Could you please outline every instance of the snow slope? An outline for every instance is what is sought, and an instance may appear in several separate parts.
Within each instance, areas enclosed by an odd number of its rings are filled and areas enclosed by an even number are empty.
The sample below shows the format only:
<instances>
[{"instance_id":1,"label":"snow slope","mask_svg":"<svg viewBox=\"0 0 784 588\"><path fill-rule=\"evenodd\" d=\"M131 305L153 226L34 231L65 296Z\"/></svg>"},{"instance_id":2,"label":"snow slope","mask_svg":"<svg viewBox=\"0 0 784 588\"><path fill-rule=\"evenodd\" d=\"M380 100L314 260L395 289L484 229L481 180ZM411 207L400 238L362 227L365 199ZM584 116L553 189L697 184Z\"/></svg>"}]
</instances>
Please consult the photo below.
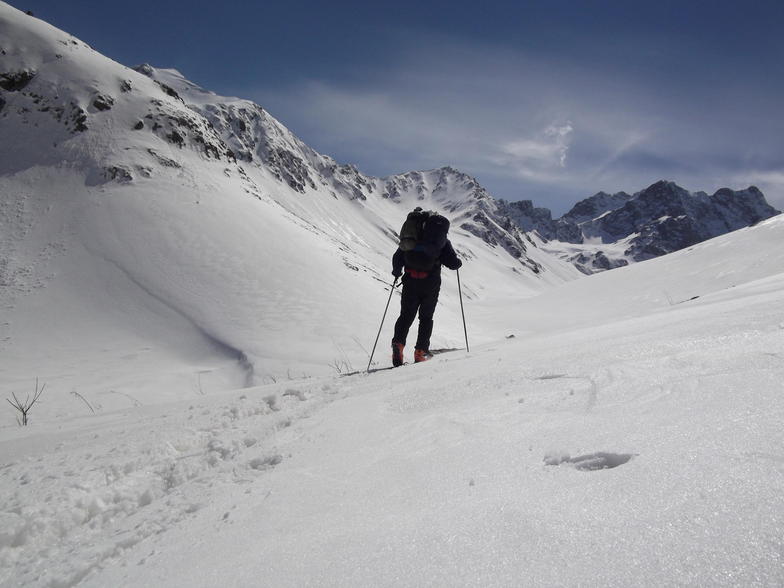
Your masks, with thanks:
<instances>
[{"instance_id":1,"label":"snow slope","mask_svg":"<svg viewBox=\"0 0 784 588\"><path fill-rule=\"evenodd\" d=\"M733 289L768 278L781 272L784 265L784 254L780 247L784 233L784 216L778 215L751 227L742 229L664 256L660 258L613 270L599 280L597 276L589 276L577 282L565 284L532 301L525 301L516 315L510 319L517 328L530 334L597 324L606 321L621 320L651 313L668 312L676 308L731 296Z\"/></svg>"},{"instance_id":2,"label":"snow slope","mask_svg":"<svg viewBox=\"0 0 784 588\"><path fill-rule=\"evenodd\" d=\"M162 405L140 407L78 419L35 420L29 428L0 428L0 487L6 497L0 541L0 586L57 586L256 586L382 586L641 585L779 586L784 582L784 434L781 424L784 413L784 253L773 245L784 239L784 221L779 217L678 253L563 285L540 297L498 306L497 317L516 337L438 356L431 363L354 376L298 379Z\"/></svg>"},{"instance_id":3,"label":"snow slope","mask_svg":"<svg viewBox=\"0 0 784 588\"><path fill-rule=\"evenodd\" d=\"M492 305L497 296L530 296L577 276L575 269L533 246L517 229L500 227L488 195L469 177L449 168L374 179L309 149L262 108L245 100L217 96L191 84L176 72L143 67L137 72L107 59L70 35L0 2L0 301L0 396L24 392L37 376L48 385L48 402L38 407L42 417L84 415L82 396L99 411L172 400L306 374L317 375L365 363L387 297L396 232L410 209L417 204L443 211L453 221L452 239L466 266L462 276L466 295L474 303ZM462 330L455 278L446 276L433 346L450 348L461 343ZM472 332L479 342L499 335L475 321ZM381 341L387 350L393 321L389 320ZM0 423L13 424L13 415L0 412Z\"/></svg>"},{"instance_id":4,"label":"snow slope","mask_svg":"<svg viewBox=\"0 0 784 588\"><path fill-rule=\"evenodd\" d=\"M35 375L48 385L27 427L16 427L10 406L0 416L0 587L162 586L683 585L780 586L784 581L784 405L781 384L784 379L784 221L778 217L659 259L574 281L570 269L504 227L491 202L469 177L447 168L374 180L311 151L255 105L188 87L173 71L151 70L145 75L111 62L65 34L0 3L0 73L7 73L0 117L0 329L0 395L32 393ZM473 350L443 354L426 364L339 378L326 364L361 367L368 357L351 337L374 333L387 295L388 260L402 213L420 201L451 215L455 243L465 260L465 303ZM437 346L460 346L462 331L453 279L448 273L437 318Z\"/></svg>"}]
</instances>

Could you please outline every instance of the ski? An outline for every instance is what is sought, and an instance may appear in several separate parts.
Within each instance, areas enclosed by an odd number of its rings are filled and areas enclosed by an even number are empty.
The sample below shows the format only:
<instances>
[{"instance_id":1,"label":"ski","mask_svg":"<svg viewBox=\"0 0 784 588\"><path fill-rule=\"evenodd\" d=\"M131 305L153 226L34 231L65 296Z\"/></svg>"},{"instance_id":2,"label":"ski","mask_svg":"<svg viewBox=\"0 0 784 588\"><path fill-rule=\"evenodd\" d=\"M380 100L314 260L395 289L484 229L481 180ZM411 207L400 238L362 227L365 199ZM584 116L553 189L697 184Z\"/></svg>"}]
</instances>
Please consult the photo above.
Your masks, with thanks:
<instances>
[{"instance_id":1,"label":"ski","mask_svg":"<svg viewBox=\"0 0 784 588\"><path fill-rule=\"evenodd\" d=\"M347 377L362 374L370 374L383 371L387 371L410 365L417 365L405 361L401 366L389 366L373 368L366 370L358 370L342 374L340 374L340 377ZM429 351L433 355L438 355L461 350L461 348L444 348L442 349L434 349ZM426 363L425 361L420 363Z\"/></svg>"}]
</instances>

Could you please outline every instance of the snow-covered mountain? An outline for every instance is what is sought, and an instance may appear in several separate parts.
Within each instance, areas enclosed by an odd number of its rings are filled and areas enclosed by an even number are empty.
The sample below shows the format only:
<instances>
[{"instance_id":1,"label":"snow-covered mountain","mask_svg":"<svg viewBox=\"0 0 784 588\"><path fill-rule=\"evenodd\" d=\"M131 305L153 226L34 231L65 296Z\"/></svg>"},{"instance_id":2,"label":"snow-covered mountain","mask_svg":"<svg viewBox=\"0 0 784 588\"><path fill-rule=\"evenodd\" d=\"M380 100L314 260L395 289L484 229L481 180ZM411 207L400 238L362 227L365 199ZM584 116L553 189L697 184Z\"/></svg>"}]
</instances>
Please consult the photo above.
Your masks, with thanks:
<instances>
[{"instance_id":1,"label":"snow-covered mountain","mask_svg":"<svg viewBox=\"0 0 784 588\"><path fill-rule=\"evenodd\" d=\"M370 209L377 198L407 205L405 209L415 204L438 210L448 216L455 227L480 238L491 247L499 246L532 272L538 273L546 268L536 258L536 253L527 254L533 244L514 223L510 222L499 205L474 178L448 166L430 171L418 171L382 178L371 177L362 173L353 165L339 164L333 159L311 149L259 106L249 101L218 96L195 85L175 70L160 70L146 64L136 68L208 120L231 149L231 154L248 166L265 170L300 195L324 189L335 199L357 200ZM298 206L284 200L284 206L292 207L303 216L313 215L314 208ZM323 219L323 210L309 221L317 223ZM187 136L187 130L181 130L184 142Z\"/></svg>"},{"instance_id":2,"label":"snow-covered mountain","mask_svg":"<svg viewBox=\"0 0 784 588\"><path fill-rule=\"evenodd\" d=\"M501 210L526 231L534 231L547 242L546 249L572 262L585 273L593 273L664 255L729 232L754 224L781 213L768 204L763 194L754 186L738 191L723 188L711 195L702 192L690 193L672 182L660 181L633 195L622 192L611 194L600 192L578 203L562 217L553 220L550 210L543 208L534 208L531 201L501 202Z\"/></svg>"},{"instance_id":3,"label":"snow-covered mountain","mask_svg":"<svg viewBox=\"0 0 784 588\"><path fill-rule=\"evenodd\" d=\"M93 52L75 38L0 4L0 396L30 397L38 375L46 388L26 427L17 427L11 406L0 413L0 587L295 586L675 586L781 586L784 582L784 475L783 462L784 376L784 215L651 260L575 280L577 269L532 245L472 179L449 168L374 179L312 151L255 104L202 91L171 70L129 70ZM361 368L388 294L389 260L404 213L417 203L443 211L453 220L452 236L460 255L472 352L454 350L423 364L369 374L338 375L326 365ZM437 345L459 347L463 336L455 284L446 273L436 319ZM613 198L602 196L585 218L588 223Z\"/></svg>"},{"instance_id":4,"label":"snow-covered mountain","mask_svg":"<svg viewBox=\"0 0 784 588\"><path fill-rule=\"evenodd\" d=\"M133 70L112 61L64 32L0 2L0 295L2 299L0 368L5 372L0 393L21 388L37 374L65 392L90 390L127 403L126 394L153 398L164 384L167 390L212 390L286 377L295 371L312 373L366 361L387 295L396 235L408 211L417 205L440 211L452 221L450 236L465 265L461 273L467 305L481 305L514 296L525 297L579 276L572 266L541 250L498 210L497 204L474 179L449 167L382 178L371 177L312 150L261 107L249 101L219 96L196 86L175 71L143 66ZM456 283L450 273L445 279L433 345L456 347L463 337ZM478 342L498 335L475 320L470 330ZM392 320L387 319L381 356L386 358Z\"/></svg>"}]
</instances>

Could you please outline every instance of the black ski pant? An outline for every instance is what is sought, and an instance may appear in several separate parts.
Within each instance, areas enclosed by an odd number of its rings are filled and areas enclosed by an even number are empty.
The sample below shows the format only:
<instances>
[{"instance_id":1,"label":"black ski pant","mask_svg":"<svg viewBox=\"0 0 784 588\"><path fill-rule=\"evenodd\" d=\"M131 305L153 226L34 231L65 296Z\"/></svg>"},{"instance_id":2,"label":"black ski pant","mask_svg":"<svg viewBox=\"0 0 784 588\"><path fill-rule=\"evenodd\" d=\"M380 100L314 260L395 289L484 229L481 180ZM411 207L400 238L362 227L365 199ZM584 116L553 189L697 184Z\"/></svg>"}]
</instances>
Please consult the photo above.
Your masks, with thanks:
<instances>
[{"instance_id":1,"label":"black ski pant","mask_svg":"<svg viewBox=\"0 0 784 588\"><path fill-rule=\"evenodd\" d=\"M401 301L401 313L395 325L393 342L405 345L408 332L418 312L419 316L419 325L416 349L429 350L430 339L433 328L433 317L436 307L440 290L441 281L439 276L422 279L416 279L406 275L403 279L403 285Z\"/></svg>"}]
</instances>

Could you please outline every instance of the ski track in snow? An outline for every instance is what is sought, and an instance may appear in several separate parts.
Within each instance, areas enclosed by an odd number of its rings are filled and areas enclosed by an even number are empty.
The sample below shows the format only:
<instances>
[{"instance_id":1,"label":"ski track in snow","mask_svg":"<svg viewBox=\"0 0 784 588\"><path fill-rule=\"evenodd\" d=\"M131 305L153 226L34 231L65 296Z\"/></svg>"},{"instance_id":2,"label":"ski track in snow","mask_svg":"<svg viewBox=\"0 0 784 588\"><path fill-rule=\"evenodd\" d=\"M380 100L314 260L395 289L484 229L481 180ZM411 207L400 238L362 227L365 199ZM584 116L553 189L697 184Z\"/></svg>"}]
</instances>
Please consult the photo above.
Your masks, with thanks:
<instances>
[{"instance_id":1,"label":"ski track in snow","mask_svg":"<svg viewBox=\"0 0 784 588\"><path fill-rule=\"evenodd\" d=\"M159 410L100 416L96 422L64 432L25 430L5 441L0 459L0 484L16 488L5 496L0 521L0 585L74 586L93 570L99 569L144 539L163 533L196 513L227 485L248 485L285 459L275 448L279 438L295 420L305 418L322 403L338 393L329 382L301 380L201 398L192 404L172 405Z\"/></svg>"},{"instance_id":2,"label":"ski track in snow","mask_svg":"<svg viewBox=\"0 0 784 588\"><path fill-rule=\"evenodd\" d=\"M264 577L273 585L357 585L377 582L394 585L467 584L511 585L524 576L534 585L579 584L588 572L599 585L662 584L774 585L784 579L781 566L784 460L780 455L783 376L781 326L769 321L771 304L764 296L745 298L742 313L729 312L735 303L690 308L527 341L512 340L443 355L428 363L372 374L292 381L200 398L198 402L141 408L52 427L45 425L3 431L0 484L8 488L0 542L1 586L145 585L208 586L218 577L230 577L240 586ZM594 557L607 562L614 552L625 556L612 567L591 568ZM387 517L390 534L380 533L369 523ZM582 510L586 493L590 494L591 511Z\"/></svg>"}]
</instances>

